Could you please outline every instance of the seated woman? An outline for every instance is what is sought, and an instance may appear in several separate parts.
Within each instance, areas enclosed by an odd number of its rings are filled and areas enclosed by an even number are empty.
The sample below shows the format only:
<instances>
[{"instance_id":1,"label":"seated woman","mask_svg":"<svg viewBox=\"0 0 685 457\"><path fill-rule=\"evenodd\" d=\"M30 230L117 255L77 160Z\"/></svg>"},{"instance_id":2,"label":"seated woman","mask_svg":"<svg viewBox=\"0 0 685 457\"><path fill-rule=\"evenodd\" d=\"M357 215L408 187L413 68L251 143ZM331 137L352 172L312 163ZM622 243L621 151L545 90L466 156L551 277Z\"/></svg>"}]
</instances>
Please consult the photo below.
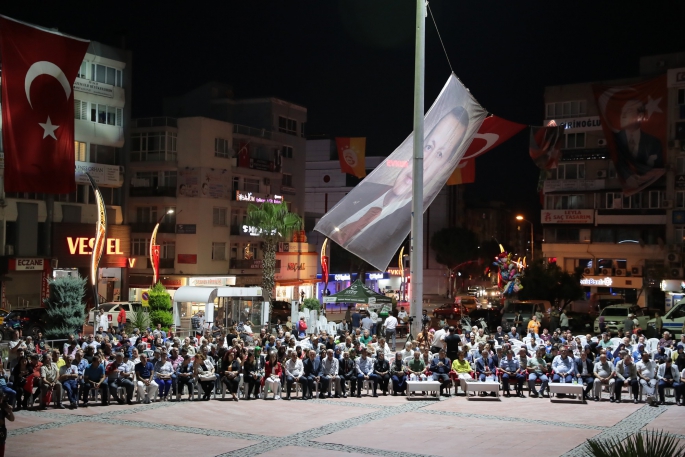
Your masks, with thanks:
<instances>
[{"instance_id":1,"label":"seated woman","mask_svg":"<svg viewBox=\"0 0 685 457\"><path fill-rule=\"evenodd\" d=\"M167 358L167 353L163 350L160 355L160 360L154 365L154 373L155 381L159 387L159 395L161 401L166 401L170 389L172 384L172 376L174 372L172 364Z\"/></svg>"},{"instance_id":2,"label":"seated woman","mask_svg":"<svg viewBox=\"0 0 685 457\"><path fill-rule=\"evenodd\" d=\"M188 386L188 400L192 400L192 397L195 384L194 367L191 361L191 357L187 354L183 356L183 362L178 365L176 372L177 378L177 391L179 398L182 396L184 390L184 386Z\"/></svg>"},{"instance_id":3,"label":"seated woman","mask_svg":"<svg viewBox=\"0 0 685 457\"><path fill-rule=\"evenodd\" d=\"M254 352L249 352L243 366L243 379L248 385L248 391L245 399L249 400L254 389L254 398L257 399L259 394L261 381L261 377L259 373L259 368L255 360L255 356Z\"/></svg>"},{"instance_id":4,"label":"seated woman","mask_svg":"<svg viewBox=\"0 0 685 457\"><path fill-rule=\"evenodd\" d=\"M473 379L471 375L472 371L472 368L469 362L465 358L465 354L463 350L458 353L458 358L452 362L452 365L450 373L450 377L454 383L455 391L456 396L458 389L458 385L461 385L463 391L465 391L465 381ZM459 380L459 384L455 381Z\"/></svg>"},{"instance_id":5,"label":"seated woman","mask_svg":"<svg viewBox=\"0 0 685 457\"><path fill-rule=\"evenodd\" d=\"M238 401L237 394L238 386L239 388L240 374L242 368L240 360L236 359L234 351L230 350L225 353L222 366L225 368L222 379L232 397L233 401Z\"/></svg>"},{"instance_id":6,"label":"seated woman","mask_svg":"<svg viewBox=\"0 0 685 457\"><path fill-rule=\"evenodd\" d=\"M194 368L194 374L203 390L204 395L202 400L206 401L210 400L211 393L215 383L216 378L214 366L209 362L205 358L201 353L195 355Z\"/></svg>"},{"instance_id":7,"label":"seated woman","mask_svg":"<svg viewBox=\"0 0 685 457\"><path fill-rule=\"evenodd\" d=\"M401 352L397 352L394 359L390 365L390 372L391 378L393 385L393 395L396 396L399 392L401 395L405 395L406 387L406 380L407 376L404 363Z\"/></svg>"},{"instance_id":8,"label":"seated woman","mask_svg":"<svg viewBox=\"0 0 685 457\"><path fill-rule=\"evenodd\" d=\"M265 399L269 390L273 391L275 401L280 399L281 383L281 377L283 372L281 363L277 359L276 351L271 351L268 356L268 359L265 363L265 374L261 381L261 385L263 389L263 394Z\"/></svg>"}]
</instances>

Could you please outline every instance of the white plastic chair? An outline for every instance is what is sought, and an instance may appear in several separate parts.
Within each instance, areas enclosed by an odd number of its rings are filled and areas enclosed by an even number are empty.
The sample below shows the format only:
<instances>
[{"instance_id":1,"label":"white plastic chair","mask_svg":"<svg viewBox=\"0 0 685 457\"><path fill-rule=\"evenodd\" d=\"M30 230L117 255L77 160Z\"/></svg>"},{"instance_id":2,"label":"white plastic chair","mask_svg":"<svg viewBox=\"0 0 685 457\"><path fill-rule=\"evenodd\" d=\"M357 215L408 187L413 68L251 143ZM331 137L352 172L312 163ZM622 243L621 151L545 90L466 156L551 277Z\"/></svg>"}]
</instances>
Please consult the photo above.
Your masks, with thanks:
<instances>
[{"instance_id":1,"label":"white plastic chair","mask_svg":"<svg viewBox=\"0 0 685 457\"><path fill-rule=\"evenodd\" d=\"M656 353L658 349L659 339L655 338L649 338L645 343L645 351L651 354L652 354Z\"/></svg>"}]
</instances>

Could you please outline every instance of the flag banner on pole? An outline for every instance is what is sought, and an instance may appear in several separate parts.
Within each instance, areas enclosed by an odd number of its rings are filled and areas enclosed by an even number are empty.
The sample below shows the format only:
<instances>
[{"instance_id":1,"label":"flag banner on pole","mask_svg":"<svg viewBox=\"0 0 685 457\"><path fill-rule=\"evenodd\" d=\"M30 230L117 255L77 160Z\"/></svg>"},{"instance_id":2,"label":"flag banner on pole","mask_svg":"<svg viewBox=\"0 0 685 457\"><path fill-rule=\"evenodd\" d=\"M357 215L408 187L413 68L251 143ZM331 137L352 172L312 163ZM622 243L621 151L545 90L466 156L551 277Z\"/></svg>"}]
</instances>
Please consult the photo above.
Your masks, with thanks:
<instances>
[{"instance_id":1,"label":"flag banner on pole","mask_svg":"<svg viewBox=\"0 0 685 457\"><path fill-rule=\"evenodd\" d=\"M382 271L386 269L395 253L410 231L412 199L413 134L410 134L395 151L391 154L319 221L314 230L325 235L350 252L356 255ZM445 184L467 149L487 114L453 73L425 117L424 132L423 190L425 211Z\"/></svg>"},{"instance_id":2,"label":"flag banner on pole","mask_svg":"<svg viewBox=\"0 0 685 457\"><path fill-rule=\"evenodd\" d=\"M625 195L632 195L650 185L665 174L667 118L668 105L666 75L631 85L615 86L594 85L593 90L598 109L602 127L610 154Z\"/></svg>"},{"instance_id":3,"label":"flag banner on pole","mask_svg":"<svg viewBox=\"0 0 685 457\"><path fill-rule=\"evenodd\" d=\"M69 193L75 191L74 103L73 85L89 44L87 40L82 40L20 22L0 15L0 58L2 62L2 135L5 158L5 192Z\"/></svg>"},{"instance_id":4,"label":"flag banner on pole","mask_svg":"<svg viewBox=\"0 0 685 457\"><path fill-rule=\"evenodd\" d=\"M457 167L448 180L447 185L454 185L471 183L475 182L475 158L493 149L506 141L524 129L527 125L515 123L493 115L486 117L478 131L474 136L470 146L460 161Z\"/></svg>"},{"instance_id":5,"label":"flag banner on pole","mask_svg":"<svg viewBox=\"0 0 685 457\"><path fill-rule=\"evenodd\" d=\"M360 179L366 177L365 162L365 157L366 137L359 137L355 138L335 138L341 168L341 172L353 175Z\"/></svg>"},{"instance_id":6,"label":"flag banner on pole","mask_svg":"<svg viewBox=\"0 0 685 457\"><path fill-rule=\"evenodd\" d=\"M531 127L530 132L529 152L530 156L538 167L546 170L556 168L561 156L561 150L564 138L563 127L559 126L548 126L546 127Z\"/></svg>"}]
</instances>

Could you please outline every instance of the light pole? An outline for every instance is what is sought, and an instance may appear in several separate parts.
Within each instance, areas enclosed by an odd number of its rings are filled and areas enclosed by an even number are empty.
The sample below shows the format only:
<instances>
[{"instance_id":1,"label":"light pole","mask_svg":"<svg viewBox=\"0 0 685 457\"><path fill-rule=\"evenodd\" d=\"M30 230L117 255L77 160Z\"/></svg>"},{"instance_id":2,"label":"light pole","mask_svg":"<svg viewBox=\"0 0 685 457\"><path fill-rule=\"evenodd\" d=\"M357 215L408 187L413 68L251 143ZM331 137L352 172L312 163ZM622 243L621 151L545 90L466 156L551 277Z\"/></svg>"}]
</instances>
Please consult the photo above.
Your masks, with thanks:
<instances>
[{"instance_id":1,"label":"light pole","mask_svg":"<svg viewBox=\"0 0 685 457\"><path fill-rule=\"evenodd\" d=\"M531 227L531 261L534 261L534 230L533 223L527 220L522 216L517 214L516 219L516 220L520 221L524 221L529 223Z\"/></svg>"},{"instance_id":2,"label":"light pole","mask_svg":"<svg viewBox=\"0 0 685 457\"><path fill-rule=\"evenodd\" d=\"M156 238L159 226L162 221L166 216L174 213L174 209L168 209L158 220L154 228L151 236L150 245L150 258L151 264L153 271L153 279L152 286L157 284L159 268L159 247L156 243Z\"/></svg>"}]
</instances>

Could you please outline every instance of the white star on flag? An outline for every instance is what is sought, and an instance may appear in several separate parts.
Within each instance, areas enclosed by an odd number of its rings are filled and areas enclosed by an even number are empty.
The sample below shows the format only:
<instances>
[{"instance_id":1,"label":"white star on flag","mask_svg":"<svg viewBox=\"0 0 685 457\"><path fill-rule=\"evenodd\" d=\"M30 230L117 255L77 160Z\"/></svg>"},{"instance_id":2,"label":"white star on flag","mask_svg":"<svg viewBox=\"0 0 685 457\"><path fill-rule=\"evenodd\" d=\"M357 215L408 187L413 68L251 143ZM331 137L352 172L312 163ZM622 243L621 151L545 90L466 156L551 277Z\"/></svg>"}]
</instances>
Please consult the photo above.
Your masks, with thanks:
<instances>
[{"instance_id":1,"label":"white star on flag","mask_svg":"<svg viewBox=\"0 0 685 457\"><path fill-rule=\"evenodd\" d=\"M46 122L47 123L39 123L40 126L44 129L43 138L44 139L48 136L50 136L56 140L57 139L54 132L60 126L54 125L52 124L49 115Z\"/></svg>"},{"instance_id":2,"label":"white star on flag","mask_svg":"<svg viewBox=\"0 0 685 457\"><path fill-rule=\"evenodd\" d=\"M661 97L655 100L650 96L648 96L648 101L646 105L647 117L648 119L651 118L652 114L657 113L663 113L663 111L659 107L659 103L660 103L662 99Z\"/></svg>"}]
</instances>

